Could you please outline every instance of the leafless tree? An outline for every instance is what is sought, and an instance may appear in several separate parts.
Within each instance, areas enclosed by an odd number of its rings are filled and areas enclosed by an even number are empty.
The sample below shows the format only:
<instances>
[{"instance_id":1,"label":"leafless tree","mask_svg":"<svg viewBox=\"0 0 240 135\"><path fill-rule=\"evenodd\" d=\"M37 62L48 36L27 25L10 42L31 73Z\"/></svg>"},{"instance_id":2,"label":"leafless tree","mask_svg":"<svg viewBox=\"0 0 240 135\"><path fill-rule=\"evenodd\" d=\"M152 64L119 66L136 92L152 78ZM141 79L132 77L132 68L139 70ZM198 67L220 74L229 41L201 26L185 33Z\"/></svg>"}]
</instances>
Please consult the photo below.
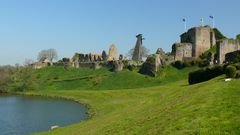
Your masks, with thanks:
<instances>
[{"instance_id":1,"label":"leafless tree","mask_svg":"<svg viewBox=\"0 0 240 135\"><path fill-rule=\"evenodd\" d=\"M47 59L52 62L53 60L57 60L58 55L57 57L57 51L54 49L49 49L47 50L43 50L39 52L38 57L38 61L45 61L43 60Z\"/></svg>"},{"instance_id":2,"label":"leafless tree","mask_svg":"<svg viewBox=\"0 0 240 135\"><path fill-rule=\"evenodd\" d=\"M25 59L24 64L25 68L27 66L29 66L35 62L31 59Z\"/></svg>"},{"instance_id":3,"label":"leafless tree","mask_svg":"<svg viewBox=\"0 0 240 135\"><path fill-rule=\"evenodd\" d=\"M143 46L139 49L141 49L140 52L143 58L146 58L149 54L150 53L149 49L148 49L144 46ZM132 50L131 48L127 54L127 57L132 58L134 51L135 48L132 48Z\"/></svg>"}]
</instances>

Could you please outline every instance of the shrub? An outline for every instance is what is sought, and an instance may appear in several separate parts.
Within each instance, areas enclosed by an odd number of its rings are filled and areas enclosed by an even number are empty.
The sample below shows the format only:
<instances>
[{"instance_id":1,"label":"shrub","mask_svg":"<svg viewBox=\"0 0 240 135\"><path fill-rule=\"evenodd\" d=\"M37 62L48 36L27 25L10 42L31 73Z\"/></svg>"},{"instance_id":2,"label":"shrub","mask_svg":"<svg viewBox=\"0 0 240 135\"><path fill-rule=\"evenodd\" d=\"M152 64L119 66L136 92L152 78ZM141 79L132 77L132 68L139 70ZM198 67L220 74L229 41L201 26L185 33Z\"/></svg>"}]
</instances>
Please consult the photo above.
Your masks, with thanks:
<instances>
[{"instance_id":1,"label":"shrub","mask_svg":"<svg viewBox=\"0 0 240 135\"><path fill-rule=\"evenodd\" d=\"M225 72L227 77L231 78L235 78L236 76L236 72L237 70L235 66L229 65L226 69L226 71Z\"/></svg>"},{"instance_id":2,"label":"shrub","mask_svg":"<svg viewBox=\"0 0 240 135\"><path fill-rule=\"evenodd\" d=\"M174 61L176 62L172 63L172 66L178 69L182 69L186 67L186 65L181 61Z\"/></svg>"},{"instance_id":3,"label":"shrub","mask_svg":"<svg viewBox=\"0 0 240 135\"><path fill-rule=\"evenodd\" d=\"M209 61L205 59L200 61L199 60L198 66L201 67L206 67L210 65Z\"/></svg>"},{"instance_id":4,"label":"shrub","mask_svg":"<svg viewBox=\"0 0 240 135\"><path fill-rule=\"evenodd\" d=\"M236 74L236 78L240 78L240 71L237 71Z\"/></svg>"},{"instance_id":5,"label":"shrub","mask_svg":"<svg viewBox=\"0 0 240 135\"><path fill-rule=\"evenodd\" d=\"M224 68L220 66L216 66L211 68L202 69L192 72L189 73L189 77L188 78L189 84L194 84L210 80L211 79L220 75L224 74Z\"/></svg>"},{"instance_id":6,"label":"shrub","mask_svg":"<svg viewBox=\"0 0 240 135\"><path fill-rule=\"evenodd\" d=\"M240 35L239 33L236 37L236 39L239 39L240 41Z\"/></svg>"},{"instance_id":7,"label":"shrub","mask_svg":"<svg viewBox=\"0 0 240 135\"><path fill-rule=\"evenodd\" d=\"M135 68L135 66L133 65L128 65L127 68L128 70L133 71Z\"/></svg>"},{"instance_id":8,"label":"shrub","mask_svg":"<svg viewBox=\"0 0 240 135\"><path fill-rule=\"evenodd\" d=\"M240 63L237 63L232 66L235 66L237 70L240 70Z\"/></svg>"}]
</instances>

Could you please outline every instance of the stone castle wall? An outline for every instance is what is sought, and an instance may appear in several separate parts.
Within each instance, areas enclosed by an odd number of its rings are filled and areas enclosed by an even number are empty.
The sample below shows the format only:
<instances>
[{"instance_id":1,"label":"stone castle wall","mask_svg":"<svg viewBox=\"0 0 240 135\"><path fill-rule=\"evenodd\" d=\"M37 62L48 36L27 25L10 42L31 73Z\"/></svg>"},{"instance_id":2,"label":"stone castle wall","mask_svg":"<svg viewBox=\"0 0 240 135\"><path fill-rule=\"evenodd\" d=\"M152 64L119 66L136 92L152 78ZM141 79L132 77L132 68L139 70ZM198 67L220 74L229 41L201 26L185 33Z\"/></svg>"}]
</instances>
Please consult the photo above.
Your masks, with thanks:
<instances>
[{"instance_id":1,"label":"stone castle wall","mask_svg":"<svg viewBox=\"0 0 240 135\"><path fill-rule=\"evenodd\" d=\"M98 69L102 67L103 65L103 63L101 62L72 62L72 67L77 68L85 68Z\"/></svg>"},{"instance_id":2,"label":"stone castle wall","mask_svg":"<svg viewBox=\"0 0 240 135\"><path fill-rule=\"evenodd\" d=\"M225 61L225 55L231 52L236 52L234 51L240 50L240 40L232 39L225 39L221 41L218 41L217 44L217 59L219 64L223 64Z\"/></svg>"},{"instance_id":3,"label":"stone castle wall","mask_svg":"<svg viewBox=\"0 0 240 135\"><path fill-rule=\"evenodd\" d=\"M175 43L172 47L172 53L174 57L174 60L176 61L180 60L178 61L181 61L185 58L191 58L192 56L192 44L190 43Z\"/></svg>"}]
</instances>

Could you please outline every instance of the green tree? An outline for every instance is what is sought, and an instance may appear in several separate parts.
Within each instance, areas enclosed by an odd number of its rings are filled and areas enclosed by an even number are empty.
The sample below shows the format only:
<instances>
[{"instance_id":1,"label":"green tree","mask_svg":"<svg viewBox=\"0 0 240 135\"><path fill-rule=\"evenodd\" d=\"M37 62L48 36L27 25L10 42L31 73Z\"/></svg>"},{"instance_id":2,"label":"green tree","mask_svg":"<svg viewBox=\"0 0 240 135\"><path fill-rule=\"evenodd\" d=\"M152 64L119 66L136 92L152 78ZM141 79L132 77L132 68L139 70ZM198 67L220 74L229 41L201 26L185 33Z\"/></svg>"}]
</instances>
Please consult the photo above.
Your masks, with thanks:
<instances>
[{"instance_id":1,"label":"green tree","mask_svg":"<svg viewBox=\"0 0 240 135\"><path fill-rule=\"evenodd\" d=\"M236 37L236 39L239 39L240 41L240 35L239 33Z\"/></svg>"},{"instance_id":2,"label":"green tree","mask_svg":"<svg viewBox=\"0 0 240 135\"><path fill-rule=\"evenodd\" d=\"M7 91L8 90L7 87L8 85L11 81L11 69L7 67L0 67L0 93L3 92Z\"/></svg>"},{"instance_id":3,"label":"green tree","mask_svg":"<svg viewBox=\"0 0 240 135\"><path fill-rule=\"evenodd\" d=\"M214 31L216 40L220 40L228 38L220 32L217 28L214 28L213 31Z\"/></svg>"},{"instance_id":4,"label":"green tree","mask_svg":"<svg viewBox=\"0 0 240 135\"><path fill-rule=\"evenodd\" d=\"M14 78L15 90L19 91L34 90L37 88L36 76L34 72L34 69L30 66L26 66L24 67L19 67L16 72L15 71Z\"/></svg>"},{"instance_id":5,"label":"green tree","mask_svg":"<svg viewBox=\"0 0 240 135\"><path fill-rule=\"evenodd\" d=\"M237 73L236 67L230 65L230 67L229 65L226 69L226 76L230 78L235 78L236 76L236 71Z\"/></svg>"},{"instance_id":6,"label":"green tree","mask_svg":"<svg viewBox=\"0 0 240 135\"><path fill-rule=\"evenodd\" d=\"M102 54L103 61L106 61L108 56L107 55L106 51L104 50L103 49Z\"/></svg>"}]
</instances>

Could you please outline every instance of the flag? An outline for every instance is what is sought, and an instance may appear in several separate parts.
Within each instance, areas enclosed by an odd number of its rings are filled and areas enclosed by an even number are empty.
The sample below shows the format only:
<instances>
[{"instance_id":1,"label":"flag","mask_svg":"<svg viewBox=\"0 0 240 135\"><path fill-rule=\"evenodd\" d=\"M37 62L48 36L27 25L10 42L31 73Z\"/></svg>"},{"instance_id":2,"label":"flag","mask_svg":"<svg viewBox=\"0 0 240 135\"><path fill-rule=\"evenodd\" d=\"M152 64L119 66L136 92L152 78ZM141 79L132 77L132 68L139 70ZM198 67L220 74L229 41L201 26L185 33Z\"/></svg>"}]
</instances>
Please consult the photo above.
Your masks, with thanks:
<instances>
[{"instance_id":1,"label":"flag","mask_svg":"<svg viewBox=\"0 0 240 135\"><path fill-rule=\"evenodd\" d=\"M215 17L212 16L208 16L212 19Z\"/></svg>"},{"instance_id":2,"label":"flag","mask_svg":"<svg viewBox=\"0 0 240 135\"><path fill-rule=\"evenodd\" d=\"M183 18L183 22L186 22L186 20L187 19Z\"/></svg>"}]
</instances>

